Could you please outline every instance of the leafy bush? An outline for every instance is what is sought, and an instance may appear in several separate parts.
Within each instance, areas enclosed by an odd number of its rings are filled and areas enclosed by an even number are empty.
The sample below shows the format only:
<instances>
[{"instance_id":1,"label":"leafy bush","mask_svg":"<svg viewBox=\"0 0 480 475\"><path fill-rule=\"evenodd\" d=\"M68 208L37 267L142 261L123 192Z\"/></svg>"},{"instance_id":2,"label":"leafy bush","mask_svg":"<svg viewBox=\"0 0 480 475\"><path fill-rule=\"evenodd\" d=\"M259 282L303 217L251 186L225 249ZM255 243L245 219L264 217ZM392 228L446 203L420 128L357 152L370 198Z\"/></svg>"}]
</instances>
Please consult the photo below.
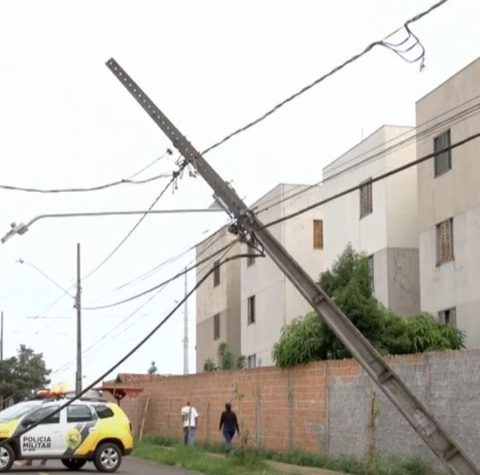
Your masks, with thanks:
<instances>
[{"instance_id":1,"label":"leafy bush","mask_svg":"<svg viewBox=\"0 0 480 475\"><path fill-rule=\"evenodd\" d=\"M449 325L440 324L431 315L424 313L403 319L395 315L376 300L372 292L367 260L365 256L356 252L349 245L330 270L322 274L320 280L320 285L367 339L383 354L403 354L464 348L465 333ZM316 313L312 312L302 317L298 317L282 329L281 335L272 352L274 362L280 366L292 366L306 363L310 361L351 357L349 352Z\"/></svg>"}]
</instances>

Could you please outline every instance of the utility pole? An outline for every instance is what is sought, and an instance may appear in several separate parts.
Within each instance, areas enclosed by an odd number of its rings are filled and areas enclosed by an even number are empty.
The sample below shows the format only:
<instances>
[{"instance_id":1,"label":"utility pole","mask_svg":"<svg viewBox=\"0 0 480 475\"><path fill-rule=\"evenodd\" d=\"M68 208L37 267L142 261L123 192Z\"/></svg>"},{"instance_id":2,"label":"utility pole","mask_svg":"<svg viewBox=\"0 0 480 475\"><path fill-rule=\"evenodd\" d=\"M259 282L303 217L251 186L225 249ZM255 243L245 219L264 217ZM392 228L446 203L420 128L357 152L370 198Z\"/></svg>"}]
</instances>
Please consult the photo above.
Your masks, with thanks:
<instances>
[{"instance_id":1,"label":"utility pole","mask_svg":"<svg viewBox=\"0 0 480 475\"><path fill-rule=\"evenodd\" d=\"M106 62L107 66L171 141L174 146L197 171L212 189L228 210L236 219L236 223L229 228L248 243L252 239L256 239L280 269L340 340L419 435L454 475L480 475L480 470L476 465L453 440L433 415L410 390L377 351L348 318L278 241L234 191L218 174L203 157L130 77L113 58Z\"/></svg>"},{"instance_id":2,"label":"utility pole","mask_svg":"<svg viewBox=\"0 0 480 475\"><path fill-rule=\"evenodd\" d=\"M4 314L2 310L1 314L0 329L0 360L4 361L3 360L3 356L4 340Z\"/></svg>"},{"instance_id":3,"label":"utility pole","mask_svg":"<svg viewBox=\"0 0 480 475\"><path fill-rule=\"evenodd\" d=\"M75 302L77 321L77 354L75 386L75 391L77 395L82 391L82 355L81 332L81 278L80 255L80 243L77 243L77 272L76 295Z\"/></svg>"},{"instance_id":4,"label":"utility pole","mask_svg":"<svg viewBox=\"0 0 480 475\"><path fill-rule=\"evenodd\" d=\"M184 305L184 337L183 342L184 356L183 354L184 360L184 373L185 375L189 374L189 364L188 360L189 356L189 350L188 327L188 305L187 303L189 299L185 298ZM184 280L184 284L185 296L187 296L188 292L188 285L187 268L185 268Z\"/></svg>"}]
</instances>

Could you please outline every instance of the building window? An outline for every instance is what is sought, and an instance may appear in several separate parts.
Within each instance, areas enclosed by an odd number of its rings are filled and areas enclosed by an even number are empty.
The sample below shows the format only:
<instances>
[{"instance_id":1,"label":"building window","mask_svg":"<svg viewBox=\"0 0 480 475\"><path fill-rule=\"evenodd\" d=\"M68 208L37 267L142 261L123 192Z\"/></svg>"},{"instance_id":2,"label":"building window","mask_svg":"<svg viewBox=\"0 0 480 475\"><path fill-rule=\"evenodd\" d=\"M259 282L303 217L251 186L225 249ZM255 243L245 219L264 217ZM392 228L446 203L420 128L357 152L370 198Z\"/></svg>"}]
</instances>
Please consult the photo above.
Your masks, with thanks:
<instances>
[{"instance_id":1,"label":"building window","mask_svg":"<svg viewBox=\"0 0 480 475\"><path fill-rule=\"evenodd\" d=\"M255 255L254 257L255 252L255 248L252 247L247 245L247 254L249 255L247 258L247 267L249 267L255 264Z\"/></svg>"},{"instance_id":2,"label":"building window","mask_svg":"<svg viewBox=\"0 0 480 475\"><path fill-rule=\"evenodd\" d=\"M367 257L368 271L369 278L370 288L373 293L374 289L374 255L371 255Z\"/></svg>"},{"instance_id":3,"label":"building window","mask_svg":"<svg viewBox=\"0 0 480 475\"><path fill-rule=\"evenodd\" d=\"M213 318L213 339L216 340L220 338L220 314L215 314Z\"/></svg>"},{"instance_id":4,"label":"building window","mask_svg":"<svg viewBox=\"0 0 480 475\"><path fill-rule=\"evenodd\" d=\"M436 254L437 266L454 259L453 225L453 218L450 218L436 225Z\"/></svg>"},{"instance_id":5,"label":"building window","mask_svg":"<svg viewBox=\"0 0 480 475\"><path fill-rule=\"evenodd\" d=\"M443 324L450 325L454 327L456 327L456 308L454 307L452 308L446 309L438 312L438 314L439 322Z\"/></svg>"},{"instance_id":6,"label":"building window","mask_svg":"<svg viewBox=\"0 0 480 475\"><path fill-rule=\"evenodd\" d=\"M370 178L368 181L362 183L360 189L360 219L369 214L372 213L373 209L372 196L372 183Z\"/></svg>"},{"instance_id":7,"label":"building window","mask_svg":"<svg viewBox=\"0 0 480 475\"><path fill-rule=\"evenodd\" d=\"M218 286L220 283L220 261L215 261L214 263L213 282L214 287Z\"/></svg>"},{"instance_id":8,"label":"building window","mask_svg":"<svg viewBox=\"0 0 480 475\"><path fill-rule=\"evenodd\" d=\"M452 168L451 163L451 150L448 150L441 152L440 151L446 148L450 147L451 143L450 138L450 130L448 130L434 138L434 176L436 177L446 172Z\"/></svg>"},{"instance_id":9,"label":"building window","mask_svg":"<svg viewBox=\"0 0 480 475\"><path fill-rule=\"evenodd\" d=\"M313 220L313 248L316 249L323 249L323 221L321 220Z\"/></svg>"},{"instance_id":10,"label":"building window","mask_svg":"<svg viewBox=\"0 0 480 475\"><path fill-rule=\"evenodd\" d=\"M255 295L248 297L247 304L247 321L248 325L253 324L254 324L256 320L255 309Z\"/></svg>"},{"instance_id":11,"label":"building window","mask_svg":"<svg viewBox=\"0 0 480 475\"><path fill-rule=\"evenodd\" d=\"M248 368L255 368L256 366L256 356L254 353L253 355L249 355L247 359Z\"/></svg>"}]
</instances>

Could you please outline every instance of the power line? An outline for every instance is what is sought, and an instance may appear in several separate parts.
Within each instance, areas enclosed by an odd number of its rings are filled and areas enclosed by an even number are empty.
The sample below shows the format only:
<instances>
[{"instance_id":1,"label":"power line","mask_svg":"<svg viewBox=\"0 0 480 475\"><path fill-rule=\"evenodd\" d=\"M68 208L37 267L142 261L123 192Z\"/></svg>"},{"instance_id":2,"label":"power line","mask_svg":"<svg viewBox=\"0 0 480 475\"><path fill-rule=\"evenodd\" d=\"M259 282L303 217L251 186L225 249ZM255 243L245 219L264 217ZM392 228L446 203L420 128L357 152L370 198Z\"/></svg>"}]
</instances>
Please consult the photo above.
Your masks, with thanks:
<instances>
[{"instance_id":1,"label":"power line","mask_svg":"<svg viewBox=\"0 0 480 475\"><path fill-rule=\"evenodd\" d=\"M471 135L466 138L440 150L434 152L396 168L370 179L367 184L378 182L432 158L439 154L450 151L480 137L480 132ZM363 183L344 190L329 197L321 200L301 209L265 224L261 227L267 228L293 218L317 207L361 189L367 183Z\"/></svg>"},{"instance_id":2,"label":"power line","mask_svg":"<svg viewBox=\"0 0 480 475\"><path fill-rule=\"evenodd\" d=\"M82 307L82 310L101 310L114 307L137 299L146 295L168 284L208 261L219 254L232 247L240 239L236 239L210 254L210 255L199 261L195 264L186 268L182 271L154 286L146 290L125 299L112 303L100 306L90 307Z\"/></svg>"},{"instance_id":3,"label":"power line","mask_svg":"<svg viewBox=\"0 0 480 475\"><path fill-rule=\"evenodd\" d=\"M113 256L128 239L135 231L147 216L149 212L146 212L141 216L135 224L107 256L85 276L82 276L82 281L90 277L108 262ZM175 172L171 179L154 200L149 207L148 210L149 211L153 209L153 208L158 202L171 185L176 182L177 176Z\"/></svg>"},{"instance_id":4,"label":"power line","mask_svg":"<svg viewBox=\"0 0 480 475\"><path fill-rule=\"evenodd\" d=\"M281 198L274 197L264 201L256 207L251 208L258 214L263 213L271 208L305 193L348 171L355 169L363 165L380 156L384 156L404 148L420 140L424 140L429 137L448 126L454 125L464 121L476 115L480 112L480 102L466 109L462 110L440 122L437 122L431 127L422 131L418 132L419 128L443 116L447 113L476 99L480 98L480 94L461 104L419 125L417 128L403 132L382 144L365 151L351 158L349 162L354 162L350 166L346 166L339 164L329 168L329 172L343 167L341 170L311 185L297 185L294 187ZM357 160L363 157L367 154L378 149L380 150L358 161ZM409 134L411 135L398 143L398 139ZM387 148L382 148L390 142L396 142Z\"/></svg>"},{"instance_id":5,"label":"power line","mask_svg":"<svg viewBox=\"0 0 480 475\"><path fill-rule=\"evenodd\" d=\"M138 185L145 184L164 178L170 177L171 173L167 174L160 174L141 180L123 179L100 185L89 187L63 188L58 188L46 189L26 187L16 186L12 185L0 184L0 189L12 191L19 191L23 192L51 194L64 193L93 192L103 190L121 185Z\"/></svg>"},{"instance_id":6,"label":"power line","mask_svg":"<svg viewBox=\"0 0 480 475\"><path fill-rule=\"evenodd\" d=\"M374 41L364 48L364 50L345 61L328 72L302 88L279 103L257 118L236 130L217 142L205 149L201 154L205 154L218 147L237 135L247 130L263 121L283 107L287 104L347 66L365 55L377 46L382 46L397 54L404 60L410 63L416 62L420 62L422 69L424 64L425 49L417 36L410 30L409 25L419 20L448 1L449 0L441 0L426 10L410 18L399 28L395 30L381 40ZM407 37L399 43L393 43L386 41L398 33L404 29L407 33ZM420 48L420 53L413 58L409 58L407 54L416 47ZM400 49L400 47L409 42L412 43L405 49Z\"/></svg>"},{"instance_id":7,"label":"power line","mask_svg":"<svg viewBox=\"0 0 480 475\"><path fill-rule=\"evenodd\" d=\"M156 292L132 312L128 314L116 325L115 330L119 330L120 327L136 314L158 295L161 291L165 289L167 282L163 286L159 287ZM234 240L226 246L220 249L218 253L210 255L201 261L197 263L197 265L190 268L191 271L194 267L199 267L220 253L224 252L221 259L223 258L238 240ZM104 334L82 352L82 357L88 353L92 349L108 337L112 335L112 331L109 331ZM215 239L211 241L208 245L197 254L197 257L203 254L215 244L222 235L218 235ZM74 362L70 362L65 364L58 369L54 370L51 374L56 374L60 372L63 372L73 366ZM182 273L178 274L178 278L190 270L185 269ZM200 244L198 242L194 247ZM196 257L195 259L192 261L196 261ZM122 330L123 333L126 330Z\"/></svg>"},{"instance_id":8,"label":"power line","mask_svg":"<svg viewBox=\"0 0 480 475\"><path fill-rule=\"evenodd\" d=\"M201 261L170 278L146 290L125 299L112 303L100 306L92 307L83 307L84 310L99 310L109 308L123 304L141 297L160 288L188 272L194 268L200 266L206 261L217 255L231 245L240 240L238 239L216 251ZM416 160L410 162L371 179L368 183L372 183L382 180L402 171L434 157L440 153L446 152L463 145L479 137L480 133L469 136L465 139L439 151L434 152ZM360 184L349 188L306 207L263 225L266 228L275 225L304 213L305 212L339 198L361 188L366 184Z\"/></svg>"},{"instance_id":9,"label":"power line","mask_svg":"<svg viewBox=\"0 0 480 475\"><path fill-rule=\"evenodd\" d=\"M121 285L116 287L111 293L121 290L129 286L140 282L147 279L153 275L164 267L178 260L190 252L196 249L205 239L202 240L189 247L175 256L171 256L147 271ZM217 238L210 243L197 254L197 258L203 254L217 242L222 236L217 236Z\"/></svg>"},{"instance_id":10,"label":"power line","mask_svg":"<svg viewBox=\"0 0 480 475\"><path fill-rule=\"evenodd\" d=\"M51 413L45 417L37 421L33 424L15 434L15 436L0 441L0 445L8 444L13 438L19 438L43 422L48 418L58 413L70 405L75 401L79 399L98 384L143 346L173 315L185 302L206 280L215 270L230 261L236 259L248 256L243 254L238 254L227 258L213 266L179 302L175 306L158 324L129 351L119 360L92 383L66 402L58 407Z\"/></svg>"},{"instance_id":11,"label":"power line","mask_svg":"<svg viewBox=\"0 0 480 475\"><path fill-rule=\"evenodd\" d=\"M131 179L139 175L148 169L168 155L172 155L173 151L169 148L167 148L165 152L162 155L146 165L139 170L128 176L127 179Z\"/></svg>"}]
</instances>

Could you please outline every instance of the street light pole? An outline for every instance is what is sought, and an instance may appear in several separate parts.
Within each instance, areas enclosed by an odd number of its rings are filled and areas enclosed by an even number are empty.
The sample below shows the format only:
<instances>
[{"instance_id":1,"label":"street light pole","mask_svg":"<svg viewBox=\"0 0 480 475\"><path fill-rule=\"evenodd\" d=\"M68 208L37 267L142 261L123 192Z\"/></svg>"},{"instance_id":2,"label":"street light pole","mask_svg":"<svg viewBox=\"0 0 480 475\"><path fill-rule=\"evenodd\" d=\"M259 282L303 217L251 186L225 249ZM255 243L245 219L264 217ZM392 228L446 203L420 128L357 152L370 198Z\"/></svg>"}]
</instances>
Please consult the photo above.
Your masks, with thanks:
<instances>
[{"instance_id":1,"label":"street light pole","mask_svg":"<svg viewBox=\"0 0 480 475\"><path fill-rule=\"evenodd\" d=\"M1 314L0 331L0 339L1 337L0 346L0 360L4 361L3 360L3 356L4 340L4 326L3 328L4 322L4 314L2 310Z\"/></svg>"},{"instance_id":2,"label":"street light pole","mask_svg":"<svg viewBox=\"0 0 480 475\"><path fill-rule=\"evenodd\" d=\"M208 213L225 212L221 207L214 206L209 208L173 209L151 210L114 211L88 212L62 213L52 213L36 216L27 223L11 224L11 228L0 240L3 245L8 240L15 235L21 235L27 232L32 224L40 220L46 219L59 218L95 217L112 216L117 216L161 214L179 214L202 213Z\"/></svg>"},{"instance_id":3,"label":"street light pole","mask_svg":"<svg viewBox=\"0 0 480 475\"><path fill-rule=\"evenodd\" d=\"M76 374L75 389L77 396L82 390L82 355L81 332L81 279L80 256L80 243L77 243L77 275L76 294L75 303L77 318L77 355Z\"/></svg>"},{"instance_id":4,"label":"street light pole","mask_svg":"<svg viewBox=\"0 0 480 475\"><path fill-rule=\"evenodd\" d=\"M184 305L184 338L183 342L184 348L184 373L185 375L189 374L189 364L188 360L189 356L189 350L188 327L188 305L187 303L189 299L185 298ZM184 275L185 297L188 293L188 284L187 271Z\"/></svg>"}]
</instances>

